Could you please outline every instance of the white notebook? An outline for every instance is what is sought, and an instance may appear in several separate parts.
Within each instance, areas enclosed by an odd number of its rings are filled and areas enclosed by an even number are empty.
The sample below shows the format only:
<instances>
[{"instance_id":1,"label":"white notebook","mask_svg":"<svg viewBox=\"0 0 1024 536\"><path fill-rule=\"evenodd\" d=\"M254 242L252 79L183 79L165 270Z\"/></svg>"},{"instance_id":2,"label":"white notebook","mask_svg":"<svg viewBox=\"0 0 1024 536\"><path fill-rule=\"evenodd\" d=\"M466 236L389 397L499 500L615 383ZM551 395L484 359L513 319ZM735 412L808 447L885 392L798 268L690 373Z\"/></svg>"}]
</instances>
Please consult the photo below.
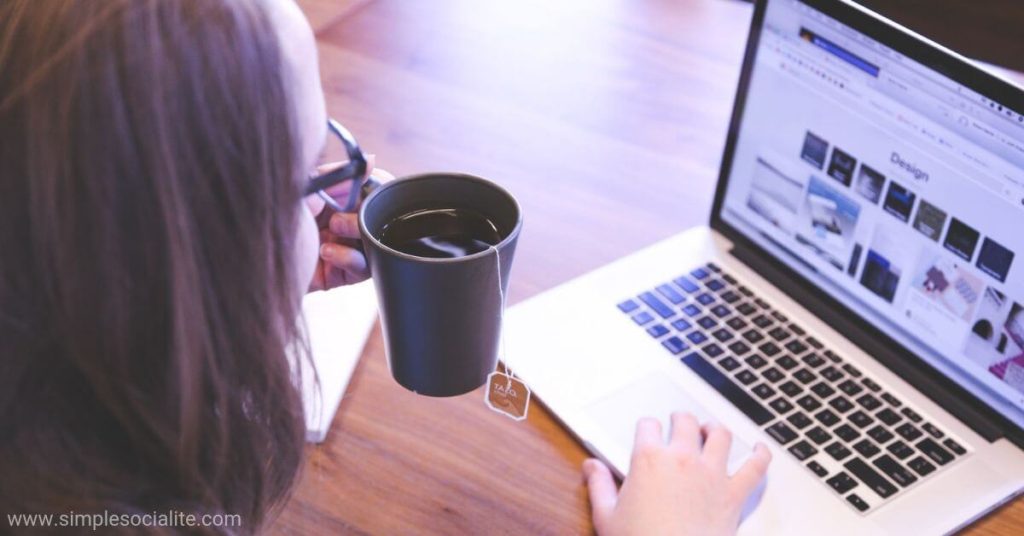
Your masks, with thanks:
<instances>
[{"instance_id":1,"label":"white notebook","mask_svg":"<svg viewBox=\"0 0 1024 536\"><path fill-rule=\"evenodd\" d=\"M315 388L312 370L307 366L303 367L303 381L302 396L306 417L307 441L317 443L324 440L376 319L377 307L376 297L372 281L309 294L302 300L311 348L312 357L319 379L319 393Z\"/></svg>"}]
</instances>

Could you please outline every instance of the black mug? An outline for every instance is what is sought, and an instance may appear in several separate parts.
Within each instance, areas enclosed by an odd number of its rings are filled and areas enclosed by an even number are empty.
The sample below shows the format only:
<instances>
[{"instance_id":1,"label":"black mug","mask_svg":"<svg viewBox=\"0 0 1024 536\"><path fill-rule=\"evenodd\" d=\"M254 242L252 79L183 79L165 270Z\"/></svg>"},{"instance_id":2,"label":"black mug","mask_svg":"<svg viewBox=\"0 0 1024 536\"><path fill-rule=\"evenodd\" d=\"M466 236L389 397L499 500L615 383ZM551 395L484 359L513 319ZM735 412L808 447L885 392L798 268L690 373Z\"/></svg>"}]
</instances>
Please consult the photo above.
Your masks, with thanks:
<instances>
[{"instance_id":1,"label":"black mug","mask_svg":"<svg viewBox=\"0 0 1024 536\"><path fill-rule=\"evenodd\" d=\"M418 394L441 397L464 394L482 386L497 364L501 327L502 296L506 294L516 244L522 225L521 211L515 198L504 189L482 178L460 173L430 173L401 178L378 187L362 202L358 219L364 249L376 289L388 361L392 375L399 384ZM399 217L418 211L435 209L468 209L487 217L497 229L501 241L492 248L457 258L430 258L411 255L392 248L380 241L385 226Z\"/></svg>"}]
</instances>

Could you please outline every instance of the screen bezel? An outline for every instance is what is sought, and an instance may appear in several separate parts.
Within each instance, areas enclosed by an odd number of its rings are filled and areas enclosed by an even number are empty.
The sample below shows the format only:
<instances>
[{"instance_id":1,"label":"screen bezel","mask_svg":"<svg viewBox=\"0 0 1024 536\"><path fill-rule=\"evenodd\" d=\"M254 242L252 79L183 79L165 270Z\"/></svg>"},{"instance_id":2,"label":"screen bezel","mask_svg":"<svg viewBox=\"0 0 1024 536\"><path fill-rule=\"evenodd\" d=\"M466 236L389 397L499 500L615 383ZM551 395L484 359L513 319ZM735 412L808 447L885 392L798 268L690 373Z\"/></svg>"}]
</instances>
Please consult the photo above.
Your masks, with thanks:
<instances>
[{"instance_id":1,"label":"screen bezel","mask_svg":"<svg viewBox=\"0 0 1024 536\"><path fill-rule=\"evenodd\" d=\"M819 287L784 263L722 218L722 211L745 105L768 2L777 0L756 0L749 34L711 213L710 226L734 243L738 257L749 263L754 262L761 273L811 311L834 326L850 340L863 349L871 349L870 354L990 441L1003 435L1024 449L1024 430L884 332L871 324L838 300L821 292ZM1024 112L1024 91L982 69L963 57L861 7L842 0L798 0L829 16L920 64L1015 110Z\"/></svg>"}]
</instances>

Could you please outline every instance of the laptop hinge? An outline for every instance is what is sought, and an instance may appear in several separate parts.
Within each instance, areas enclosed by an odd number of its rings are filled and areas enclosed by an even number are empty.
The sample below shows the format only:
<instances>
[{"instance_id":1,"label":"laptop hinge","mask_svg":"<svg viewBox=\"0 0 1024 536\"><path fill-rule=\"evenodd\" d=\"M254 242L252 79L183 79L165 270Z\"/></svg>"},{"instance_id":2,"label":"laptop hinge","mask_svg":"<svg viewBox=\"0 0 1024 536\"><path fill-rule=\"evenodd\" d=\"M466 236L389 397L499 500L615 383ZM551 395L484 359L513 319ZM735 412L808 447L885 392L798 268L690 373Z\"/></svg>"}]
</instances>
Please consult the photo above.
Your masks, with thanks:
<instances>
[{"instance_id":1,"label":"laptop hinge","mask_svg":"<svg viewBox=\"0 0 1024 536\"><path fill-rule=\"evenodd\" d=\"M759 254L754 247L735 241L731 254L842 334L849 340L960 420L983 438L991 442L1003 436L1024 449L1024 435L1009 421L976 399L961 387L901 347L885 334L862 319L843 313L834 302L830 304L810 283L786 276L773 259L766 259L763 252Z\"/></svg>"}]
</instances>

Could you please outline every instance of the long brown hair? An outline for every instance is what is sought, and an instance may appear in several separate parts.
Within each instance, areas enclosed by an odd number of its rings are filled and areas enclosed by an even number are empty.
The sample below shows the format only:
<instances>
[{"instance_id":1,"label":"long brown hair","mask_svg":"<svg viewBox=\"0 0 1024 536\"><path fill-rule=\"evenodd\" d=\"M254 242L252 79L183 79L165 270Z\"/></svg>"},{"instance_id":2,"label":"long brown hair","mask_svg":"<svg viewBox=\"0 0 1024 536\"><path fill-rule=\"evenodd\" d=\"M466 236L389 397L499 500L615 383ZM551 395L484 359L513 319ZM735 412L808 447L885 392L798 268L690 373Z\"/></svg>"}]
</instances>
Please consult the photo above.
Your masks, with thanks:
<instances>
[{"instance_id":1,"label":"long brown hair","mask_svg":"<svg viewBox=\"0 0 1024 536\"><path fill-rule=\"evenodd\" d=\"M0 4L0 509L6 513L107 511L129 513L174 509L190 513L241 514L244 532L257 531L292 486L303 454L302 410L285 350L296 341L297 295L292 260L300 207L301 150L277 35L260 3L252 0L7 0Z\"/></svg>"}]
</instances>

